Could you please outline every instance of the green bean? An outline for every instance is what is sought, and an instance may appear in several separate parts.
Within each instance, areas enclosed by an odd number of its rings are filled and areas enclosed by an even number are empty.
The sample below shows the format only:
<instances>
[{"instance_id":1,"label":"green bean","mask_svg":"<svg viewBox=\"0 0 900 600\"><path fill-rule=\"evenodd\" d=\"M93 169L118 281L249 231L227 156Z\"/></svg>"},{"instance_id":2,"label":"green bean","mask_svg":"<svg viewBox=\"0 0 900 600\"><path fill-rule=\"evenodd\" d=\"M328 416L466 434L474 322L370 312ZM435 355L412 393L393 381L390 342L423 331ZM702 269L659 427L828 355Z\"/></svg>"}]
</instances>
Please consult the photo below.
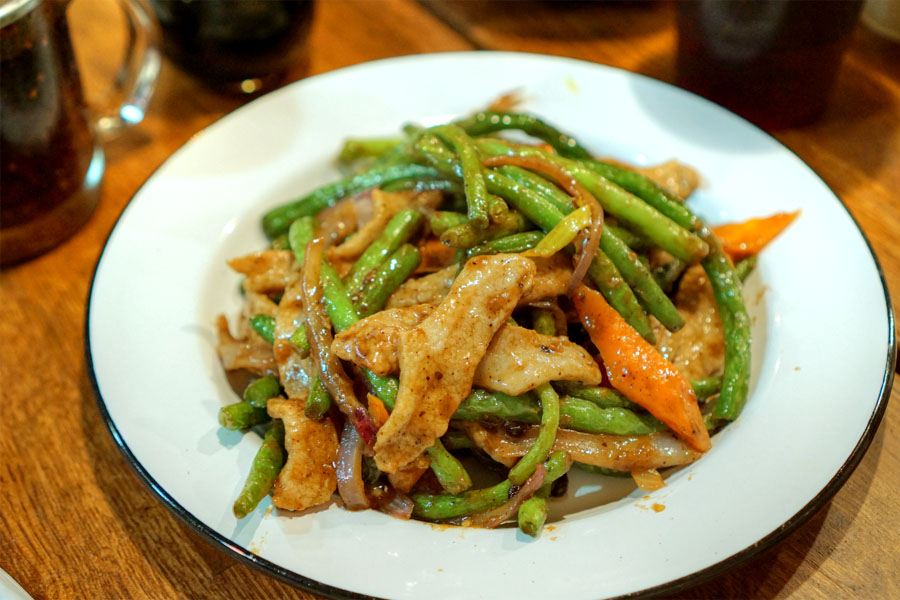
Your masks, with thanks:
<instances>
[{"instance_id":1,"label":"green bean","mask_svg":"<svg viewBox=\"0 0 900 600\"><path fill-rule=\"evenodd\" d=\"M404 179L414 179L434 177L438 174L434 169L418 164L391 164L386 166L374 167L367 171L324 186L297 200L273 209L264 215L262 222L264 230L269 238L273 238L288 230L291 223L297 218L315 215L323 209L333 205L340 199L389 182Z\"/></svg>"},{"instance_id":2,"label":"green bean","mask_svg":"<svg viewBox=\"0 0 900 600\"><path fill-rule=\"evenodd\" d=\"M329 394L317 373L313 378L306 401L304 414L309 418L315 420L320 420L332 405L332 400Z\"/></svg>"},{"instance_id":3,"label":"green bean","mask_svg":"<svg viewBox=\"0 0 900 600\"><path fill-rule=\"evenodd\" d=\"M452 146L459 158L459 162L462 170L462 178L468 205L468 217L475 227L482 229L486 228L488 224L488 194L482 174L481 158L471 139L462 129L457 126L450 124L432 127L429 131L436 135L441 139Z\"/></svg>"},{"instance_id":4,"label":"green bean","mask_svg":"<svg viewBox=\"0 0 900 600\"><path fill-rule=\"evenodd\" d=\"M668 292L672 289L675 283L685 270L687 266L685 262L674 257L672 260L653 269L653 276L659 287Z\"/></svg>"},{"instance_id":5,"label":"green bean","mask_svg":"<svg viewBox=\"0 0 900 600\"><path fill-rule=\"evenodd\" d=\"M310 241L314 238L316 229L318 225L315 217L309 216L304 216L293 221L288 229L287 235L290 247L294 254L297 263L302 266L304 262L306 248Z\"/></svg>"},{"instance_id":6,"label":"green bean","mask_svg":"<svg viewBox=\"0 0 900 600\"><path fill-rule=\"evenodd\" d=\"M674 256L691 263L703 258L708 252L708 245L700 238L676 223L642 200L602 177L576 161L549 153L538 148L525 146L512 147L501 141L482 138L477 141L477 146L485 156L510 155L535 156L556 164L563 168L591 193L608 213L630 226L637 233L648 239Z\"/></svg>"},{"instance_id":7,"label":"green bean","mask_svg":"<svg viewBox=\"0 0 900 600\"><path fill-rule=\"evenodd\" d=\"M259 424L264 423L270 420L265 408L257 408L245 401L242 401L221 407L219 411L219 422L222 427L231 430L244 430Z\"/></svg>"},{"instance_id":8,"label":"green bean","mask_svg":"<svg viewBox=\"0 0 900 600\"><path fill-rule=\"evenodd\" d=\"M611 388L596 386L590 386L574 382L562 381L557 381L552 383L560 393L592 402L602 408L626 408L633 409L637 407L634 404L617 391Z\"/></svg>"},{"instance_id":9,"label":"green bean","mask_svg":"<svg viewBox=\"0 0 900 600\"><path fill-rule=\"evenodd\" d=\"M494 168L495 171L507 177L523 187L532 191L551 203L559 210L565 214L574 209L572 198L549 180L531 171L515 165L503 165Z\"/></svg>"},{"instance_id":10,"label":"green bean","mask_svg":"<svg viewBox=\"0 0 900 600\"><path fill-rule=\"evenodd\" d=\"M433 234L439 237L442 234L453 227L463 224L468 220L466 215L458 212L446 211L436 211L428 218L429 226Z\"/></svg>"},{"instance_id":11,"label":"green bean","mask_svg":"<svg viewBox=\"0 0 900 600\"><path fill-rule=\"evenodd\" d=\"M338 158L339 162L348 163L363 158L370 158L382 156L395 148L405 142L405 138L399 137L394 137L390 138L350 139L345 141L339 154Z\"/></svg>"},{"instance_id":12,"label":"green bean","mask_svg":"<svg viewBox=\"0 0 900 600\"><path fill-rule=\"evenodd\" d=\"M498 392L488 392L484 390L473 388L470 394L460 405L452 417L455 420L483 422L488 421L499 420L529 423L539 423L541 419L541 409L533 395L512 396Z\"/></svg>"},{"instance_id":13,"label":"green bean","mask_svg":"<svg viewBox=\"0 0 900 600\"><path fill-rule=\"evenodd\" d=\"M259 314L254 316L249 319L249 325L257 334L270 344L274 343L275 318L271 316Z\"/></svg>"},{"instance_id":14,"label":"green bean","mask_svg":"<svg viewBox=\"0 0 900 600\"><path fill-rule=\"evenodd\" d=\"M529 224L520 212L513 210L507 212L502 216L492 221L487 228L481 229L477 228L471 221L467 221L444 231L440 236L441 241L450 247L468 249L484 242L521 232L528 228Z\"/></svg>"},{"instance_id":15,"label":"green bean","mask_svg":"<svg viewBox=\"0 0 900 600\"><path fill-rule=\"evenodd\" d=\"M486 242L471 248L465 252L467 258L480 255L490 255L500 253L521 253L535 247L540 241L544 237L544 233L540 231L530 231L521 233L514 234Z\"/></svg>"},{"instance_id":16,"label":"green bean","mask_svg":"<svg viewBox=\"0 0 900 600\"><path fill-rule=\"evenodd\" d=\"M302 323L294 332L290 337L289 341L296 349L301 358L305 358L309 355L310 349L307 333L307 323Z\"/></svg>"},{"instance_id":17,"label":"green bean","mask_svg":"<svg viewBox=\"0 0 900 600\"><path fill-rule=\"evenodd\" d=\"M649 415L640 415L626 408L602 408L589 401L573 397L565 397L561 400L560 415L560 424L565 428L592 434L641 435L661 431L666 428L661 422Z\"/></svg>"},{"instance_id":18,"label":"green bean","mask_svg":"<svg viewBox=\"0 0 900 600\"><path fill-rule=\"evenodd\" d=\"M511 469L508 476L509 481L516 485L521 485L533 474L538 464L543 462L547 457L555 440L558 427L560 423L560 411L559 398L549 383L544 383L537 387L536 391L542 407L540 428L537 436L527 452Z\"/></svg>"},{"instance_id":19,"label":"green bean","mask_svg":"<svg viewBox=\"0 0 900 600\"><path fill-rule=\"evenodd\" d=\"M413 209L405 209L394 215L380 235L376 238L356 261L346 279L346 288L354 295L360 291L367 275L380 264L401 245L406 242L416 233L424 219L421 213Z\"/></svg>"},{"instance_id":20,"label":"green bean","mask_svg":"<svg viewBox=\"0 0 900 600\"><path fill-rule=\"evenodd\" d=\"M356 302L361 317L366 317L380 310L385 304L388 298L418 267L421 262L421 255L418 249L410 244L403 244L375 270L374 275L360 293Z\"/></svg>"},{"instance_id":21,"label":"green bean","mask_svg":"<svg viewBox=\"0 0 900 600\"><path fill-rule=\"evenodd\" d=\"M519 508L517 518L518 526L521 531L529 536L536 537L542 529L548 515L550 486L544 483L532 497L525 500Z\"/></svg>"},{"instance_id":22,"label":"green bean","mask_svg":"<svg viewBox=\"0 0 900 600\"><path fill-rule=\"evenodd\" d=\"M735 266L735 271L739 279L743 282L749 275L756 266L757 258L755 255L751 255L738 262Z\"/></svg>"},{"instance_id":23,"label":"green bean","mask_svg":"<svg viewBox=\"0 0 900 600\"><path fill-rule=\"evenodd\" d=\"M458 123L469 135L477 136L504 130L515 129L542 140L549 144L562 156L573 158L590 158L590 153L573 138L559 131L539 118L528 114L497 111L481 111Z\"/></svg>"},{"instance_id":24,"label":"green bean","mask_svg":"<svg viewBox=\"0 0 900 600\"><path fill-rule=\"evenodd\" d=\"M505 480L495 485L487 488L468 491L461 494L418 494L411 496L414 504L413 515L417 518L430 521L442 521L462 517L494 508L508 501L513 485L509 480ZM547 471L545 483L551 483L565 474L568 468L565 452L554 452L548 459L545 464Z\"/></svg>"},{"instance_id":25,"label":"green bean","mask_svg":"<svg viewBox=\"0 0 900 600\"><path fill-rule=\"evenodd\" d=\"M663 187L636 171L606 162L592 159L587 159L582 161L590 170L640 198L676 223L689 230L700 230L700 221L684 204L681 200L669 192Z\"/></svg>"},{"instance_id":26,"label":"green bean","mask_svg":"<svg viewBox=\"0 0 900 600\"><path fill-rule=\"evenodd\" d=\"M557 391L564 395L589 401L601 408L627 408L631 410L640 410L638 406L634 404L619 392L614 389L600 386L589 386L575 382L563 381L552 382ZM691 381L692 388L699 399L705 399L718 392L721 386L721 377L710 377Z\"/></svg>"},{"instance_id":27,"label":"green bean","mask_svg":"<svg viewBox=\"0 0 900 600\"><path fill-rule=\"evenodd\" d=\"M649 320L633 291L612 262L603 252L598 251L587 271L587 275L607 300L645 340L653 344L656 338Z\"/></svg>"},{"instance_id":28,"label":"green bean","mask_svg":"<svg viewBox=\"0 0 900 600\"><path fill-rule=\"evenodd\" d=\"M399 388L399 383L396 377L384 376L378 375L367 369L362 370L374 394L382 401L389 412L392 412L394 407Z\"/></svg>"},{"instance_id":29,"label":"green bean","mask_svg":"<svg viewBox=\"0 0 900 600\"><path fill-rule=\"evenodd\" d=\"M271 375L266 375L251 382L245 389L243 393L243 400L247 402L252 406L256 408L265 408L269 399L278 395L280 391L280 384L277 378Z\"/></svg>"},{"instance_id":30,"label":"green bean","mask_svg":"<svg viewBox=\"0 0 900 600\"><path fill-rule=\"evenodd\" d=\"M540 334L550 336L565 335L565 332L561 332L557 331L556 319L551 311L543 309L535 309L532 314L532 319L533 329Z\"/></svg>"},{"instance_id":31,"label":"green bean","mask_svg":"<svg viewBox=\"0 0 900 600\"><path fill-rule=\"evenodd\" d=\"M287 237L291 249L298 264L302 266L304 261L307 244L313 239L317 226L317 221L313 216L300 217L292 222L288 230ZM305 358L309 353L309 344L307 336L307 327L304 322L294 332L288 341L297 349L301 357Z\"/></svg>"},{"instance_id":32,"label":"green bean","mask_svg":"<svg viewBox=\"0 0 900 600\"><path fill-rule=\"evenodd\" d=\"M604 223L603 228L613 233L630 247L635 250L639 250L644 249L647 245L646 241L636 234L627 229L608 223Z\"/></svg>"},{"instance_id":33,"label":"green bean","mask_svg":"<svg viewBox=\"0 0 900 600\"><path fill-rule=\"evenodd\" d=\"M270 245L271 249L276 250L285 250L289 249L289 245L286 234L281 234L272 239Z\"/></svg>"},{"instance_id":34,"label":"green bean","mask_svg":"<svg viewBox=\"0 0 900 600\"><path fill-rule=\"evenodd\" d=\"M601 252L597 252L593 261L588 270L588 275L610 303L644 338L653 343L655 339L649 320L631 289L621 276L613 263ZM485 177L489 192L504 197L529 219L545 231L549 231L563 218L563 214L549 202L529 190L517 185L514 181L495 171L485 171ZM460 168L453 158L423 137L416 146L420 156L441 171L453 174Z\"/></svg>"},{"instance_id":35,"label":"green bean","mask_svg":"<svg viewBox=\"0 0 900 600\"><path fill-rule=\"evenodd\" d=\"M472 480L463 465L451 454L445 449L440 439L436 439L433 445L429 447L426 451L430 459L430 467L442 486L448 493L455 494L461 493L472 487Z\"/></svg>"},{"instance_id":36,"label":"green bean","mask_svg":"<svg viewBox=\"0 0 900 600\"><path fill-rule=\"evenodd\" d=\"M233 515L239 519L243 518L255 509L258 504L270 491L284 463L284 429L282 421L275 419L271 424L266 432L262 443L254 458L251 468L244 485L233 505Z\"/></svg>"},{"instance_id":37,"label":"green bean","mask_svg":"<svg viewBox=\"0 0 900 600\"><path fill-rule=\"evenodd\" d=\"M657 283L649 269L641 262L636 254L619 238L608 228L603 228L600 240L600 249L609 257L631 288L643 307L670 331L678 331L685 323L683 318L670 299Z\"/></svg>"},{"instance_id":38,"label":"green bean","mask_svg":"<svg viewBox=\"0 0 900 600\"><path fill-rule=\"evenodd\" d=\"M749 385L751 341L750 336L750 320L744 303L739 279L727 255L722 249L721 244L712 232L705 228L703 235L710 247L710 254L702 263L712 287L722 322L725 345L725 360L720 394L712 415L719 419L734 420L740 414L746 401Z\"/></svg>"},{"instance_id":39,"label":"green bean","mask_svg":"<svg viewBox=\"0 0 900 600\"><path fill-rule=\"evenodd\" d=\"M464 192L458 182L442 178L435 177L424 179L412 179L398 180L381 186L381 189L386 192L396 192L411 191L415 193L421 193L427 191L437 191L448 192L454 194L461 194Z\"/></svg>"},{"instance_id":40,"label":"green bean","mask_svg":"<svg viewBox=\"0 0 900 600\"><path fill-rule=\"evenodd\" d=\"M399 144L394 148L375 158L371 163L370 168L381 168L394 165L408 164L415 161L412 149L411 139L406 139L403 143ZM422 180L418 176L413 178L399 179L381 184L379 187L383 188L397 182L404 181L411 181Z\"/></svg>"},{"instance_id":41,"label":"green bean","mask_svg":"<svg viewBox=\"0 0 900 600\"><path fill-rule=\"evenodd\" d=\"M696 396L700 400L704 400L717 393L720 391L722 384L722 377L718 376L719 377L710 377L691 381L691 384Z\"/></svg>"},{"instance_id":42,"label":"green bean","mask_svg":"<svg viewBox=\"0 0 900 600\"><path fill-rule=\"evenodd\" d=\"M644 338L653 343L655 339L649 320L631 289L610 259L602 252L597 252L588 270L587 274L608 301ZM488 172L486 177L489 191L499 194L508 200L529 219L546 232L551 230L563 218L563 214L551 204L531 191L516 185L513 181L497 172Z\"/></svg>"},{"instance_id":43,"label":"green bean","mask_svg":"<svg viewBox=\"0 0 900 600\"><path fill-rule=\"evenodd\" d=\"M328 260L324 259L321 266L320 275L324 305L330 320L336 331L341 332L353 325L360 319L358 311L349 296L348 289L344 284L337 272Z\"/></svg>"},{"instance_id":44,"label":"green bean","mask_svg":"<svg viewBox=\"0 0 900 600\"><path fill-rule=\"evenodd\" d=\"M327 259L323 259L320 272L325 309L335 329L340 332L359 320L356 310L349 298L340 277L331 264ZM308 418L316 420L321 419L330 407L332 400L317 374L313 379L309 394L306 401L305 413Z\"/></svg>"},{"instance_id":45,"label":"green bean","mask_svg":"<svg viewBox=\"0 0 900 600\"><path fill-rule=\"evenodd\" d=\"M466 449L475 450L477 447L464 431L450 428L441 439L444 447L450 450L459 450Z\"/></svg>"},{"instance_id":46,"label":"green bean","mask_svg":"<svg viewBox=\"0 0 900 600\"><path fill-rule=\"evenodd\" d=\"M601 433L625 435L639 435L663 430L664 426L650 415L637 413L625 407L601 407L588 400L570 396L565 396L559 400L559 425L568 429L595 434ZM453 415L452 420L481 422L506 421L529 424L538 424L542 418L542 408L530 393L518 397L476 389L470 394ZM563 382L554 382L555 386Z\"/></svg>"}]
</instances>

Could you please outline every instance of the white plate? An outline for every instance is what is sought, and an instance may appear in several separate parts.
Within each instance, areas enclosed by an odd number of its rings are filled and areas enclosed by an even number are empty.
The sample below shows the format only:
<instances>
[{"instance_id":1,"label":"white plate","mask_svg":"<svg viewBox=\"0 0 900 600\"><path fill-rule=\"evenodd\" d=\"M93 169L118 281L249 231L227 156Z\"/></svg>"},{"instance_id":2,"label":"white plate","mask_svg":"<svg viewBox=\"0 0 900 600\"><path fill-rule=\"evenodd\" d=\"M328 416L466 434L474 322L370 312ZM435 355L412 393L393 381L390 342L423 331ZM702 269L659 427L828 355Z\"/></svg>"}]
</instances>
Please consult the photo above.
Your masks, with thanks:
<instances>
[{"instance_id":1,"label":"white plate","mask_svg":"<svg viewBox=\"0 0 900 600\"><path fill-rule=\"evenodd\" d=\"M176 515L225 551L286 581L328 596L412 598L601 598L652 590L674 590L716 575L786 535L825 503L855 468L875 432L888 399L895 350L893 320L883 277L864 236L839 200L805 164L766 134L717 106L658 81L590 63L536 55L479 52L415 56L370 63L310 78L258 99L209 127L176 152L138 191L111 234L97 266L88 309L87 342L100 408L118 445L143 480ZM669 477L668 486L645 499L639 491L610 504L570 514L534 541L512 529L472 530L398 521L374 511L351 513L336 507L294 516L261 509L237 523L230 509L259 443L259 436L227 432L217 427L217 409L234 398L216 359L212 322L218 313L235 314L238 277L227 269L225 259L265 246L259 218L268 209L337 177L332 160L346 136L393 135L405 121L431 122L461 116L514 89L522 92L526 109L575 134L593 152L645 164L676 157L700 170L706 183L690 202L712 224L800 208L802 216L762 254L747 289L754 335L751 396L740 419L715 438L713 448L701 461Z\"/></svg>"}]
</instances>

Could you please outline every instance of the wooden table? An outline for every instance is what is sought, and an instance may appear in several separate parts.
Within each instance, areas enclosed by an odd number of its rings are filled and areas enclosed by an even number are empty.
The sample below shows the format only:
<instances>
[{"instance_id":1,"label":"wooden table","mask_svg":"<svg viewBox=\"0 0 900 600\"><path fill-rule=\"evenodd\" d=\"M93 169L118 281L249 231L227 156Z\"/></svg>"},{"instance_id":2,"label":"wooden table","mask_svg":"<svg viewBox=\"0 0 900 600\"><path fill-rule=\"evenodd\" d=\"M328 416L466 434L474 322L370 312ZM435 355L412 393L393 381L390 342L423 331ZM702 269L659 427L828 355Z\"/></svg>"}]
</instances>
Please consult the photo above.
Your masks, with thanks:
<instances>
[{"instance_id":1,"label":"wooden table","mask_svg":"<svg viewBox=\"0 0 900 600\"><path fill-rule=\"evenodd\" d=\"M146 121L108 147L108 167L101 205L87 226L56 250L0 274L0 424L0 565L37 598L311 598L213 549L171 515L141 484L118 451L100 417L86 372L83 340L85 304L93 266L116 219L136 190L173 151L199 131L246 100L215 95L165 62ZM675 34L670 5L654 2L606 3L555 3L425 2L392 0L383 2L320 1L312 30L309 66L293 68L289 80L391 55L474 49L505 49L564 55L616 66L667 81L673 81ZM860 466L828 505L776 547L727 574L677 597L900 598L900 397L896 388L880 429ZM844 201L875 247L897 307L900 294L900 48L860 27L855 33L826 115L814 125L776 132L775 136L807 162ZM84 0L73 7L80 52L101 70L114 68L120 18L109 1Z\"/></svg>"}]
</instances>

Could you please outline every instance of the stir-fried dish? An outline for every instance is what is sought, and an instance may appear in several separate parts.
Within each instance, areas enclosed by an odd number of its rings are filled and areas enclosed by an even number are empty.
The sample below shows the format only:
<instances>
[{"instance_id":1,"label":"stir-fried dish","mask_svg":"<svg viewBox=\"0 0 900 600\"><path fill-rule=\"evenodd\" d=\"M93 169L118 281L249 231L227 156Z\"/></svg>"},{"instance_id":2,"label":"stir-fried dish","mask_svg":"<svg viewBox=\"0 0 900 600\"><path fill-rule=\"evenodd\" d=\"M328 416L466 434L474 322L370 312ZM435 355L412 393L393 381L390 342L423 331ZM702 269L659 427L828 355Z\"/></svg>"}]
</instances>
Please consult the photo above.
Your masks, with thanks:
<instances>
[{"instance_id":1,"label":"stir-fried dish","mask_svg":"<svg viewBox=\"0 0 900 600\"><path fill-rule=\"evenodd\" d=\"M271 247L228 262L243 278L244 305L233 335L225 316L219 317L219 356L225 369L248 380L241 401L222 407L219 422L228 429L257 431L265 436L233 511L243 518L269 493L276 508L301 511L339 498L346 510L377 509L399 518L488 527L515 521L524 533L537 536L546 520L550 499L563 493L570 468L631 476L642 490L662 488L664 470L694 462L712 447L710 435L738 417L747 399L750 364L750 322L740 289L758 254L796 215L788 213L710 229L685 203L700 178L677 161L645 170L592 156L579 142L532 115L489 110L431 128L408 126L396 138L347 141L339 158L347 176L267 213L261 222ZM475 489L467 472L477 460L497 474L495 485Z\"/></svg>"}]
</instances>

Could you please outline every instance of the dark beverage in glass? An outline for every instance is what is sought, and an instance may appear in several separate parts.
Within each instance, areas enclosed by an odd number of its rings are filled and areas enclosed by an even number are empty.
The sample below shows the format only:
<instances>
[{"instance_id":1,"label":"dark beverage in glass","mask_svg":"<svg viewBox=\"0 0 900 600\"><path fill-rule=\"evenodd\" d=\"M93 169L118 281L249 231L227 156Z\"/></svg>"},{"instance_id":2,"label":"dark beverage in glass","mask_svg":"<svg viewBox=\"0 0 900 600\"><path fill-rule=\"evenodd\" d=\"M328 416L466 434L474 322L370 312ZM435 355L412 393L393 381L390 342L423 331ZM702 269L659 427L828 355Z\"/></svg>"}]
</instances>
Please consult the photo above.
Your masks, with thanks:
<instances>
[{"instance_id":1,"label":"dark beverage in glass","mask_svg":"<svg viewBox=\"0 0 900 600\"><path fill-rule=\"evenodd\" d=\"M770 129L806 124L820 116L840 65L841 58L860 13L863 2L842 0L730 0L683 0L676 3L678 28L677 83L682 86L726 107L762 127Z\"/></svg>"},{"instance_id":2,"label":"dark beverage in glass","mask_svg":"<svg viewBox=\"0 0 900 600\"><path fill-rule=\"evenodd\" d=\"M54 246L77 230L91 215L99 199L98 189L104 166L103 152L95 142L85 104L63 4L56 2L34 3L24 15L10 16L0 31L0 216L0 264L9 265L37 255Z\"/></svg>"},{"instance_id":3,"label":"dark beverage in glass","mask_svg":"<svg viewBox=\"0 0 900 600\"><path fill-rule=\"evenodd\" d=\"M279 81L290 65L303 59L306 39L311 25L314 5L312 0L150 0L163 30L163 52L179 67L214 87L236 92L252 93L270 87Z\"/></svg>"}]
</instances>

